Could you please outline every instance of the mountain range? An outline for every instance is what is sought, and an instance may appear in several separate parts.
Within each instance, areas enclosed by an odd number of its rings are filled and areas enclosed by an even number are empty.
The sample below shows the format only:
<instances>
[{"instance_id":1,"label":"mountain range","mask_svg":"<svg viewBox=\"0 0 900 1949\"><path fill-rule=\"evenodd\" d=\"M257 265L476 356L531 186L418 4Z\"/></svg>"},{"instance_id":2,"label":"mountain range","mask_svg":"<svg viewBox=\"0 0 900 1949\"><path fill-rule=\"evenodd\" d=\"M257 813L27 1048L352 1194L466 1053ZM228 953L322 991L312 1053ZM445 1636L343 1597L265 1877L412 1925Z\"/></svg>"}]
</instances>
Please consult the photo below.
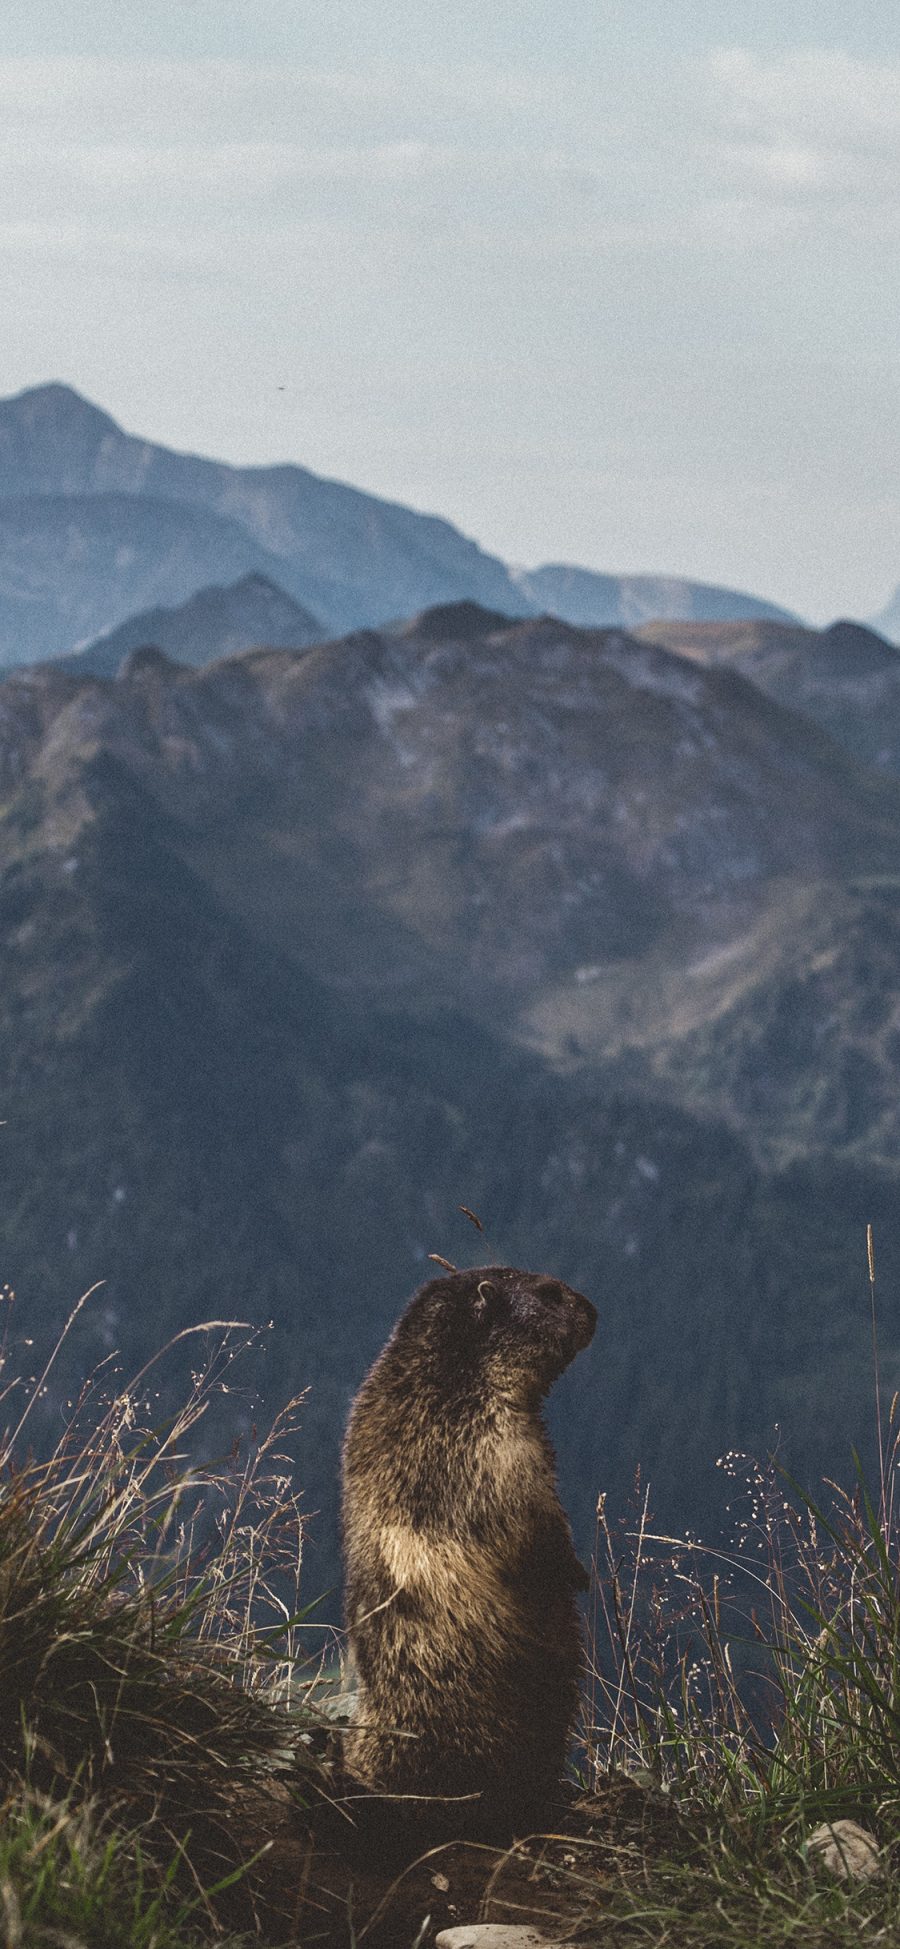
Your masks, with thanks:
<instances>
[{"instance_id":1,"label":"mountain range","mask_svg":"<svg viewBox=\"0 0 900 1949\"><path fill-rule=\"evenodd\" d=\"M563 1381L553 1419L580 1549L587 1552L597 1490L624 1509L639 1469L661 1523L715 1529L725 1519L715 1460L725 1449L778 1452L802 1476L837 1467L872 1424L863 1314L865 1224L874 1222L883 1291L900 1271L895 1215L900 1181L900 652L870 628L842 621L820 632L755 597L676 579L608 576L565 564L513 570L445 523L290 466L235 468L140 441L65 386L46 386L0 403L0 1172L0 1276L16 1289L9 1344L45 1343L85 1286L106 1281L63 1348L33 1421L55 1429L81 1373L119 1348L129 1369L199 1316L273 1322L256 1387L269 1412L294 1388L308 1388L301 1463L310 1511L308 1597L336 1586L336 1455L349 1397L434 1250L461 1263L493 1256L555 1271L597 1300L601 1324L591 1351ZM210 1448L250 1441L260 1409L240 1390L225 1393L205 1426ZM900 1336L886 1319L880 1349L885 1392L900 1383ZM476 1237L460 1205L480 1213L488 1236Z\"/></svg>"},{"instance_id":2,"label":"mountain range","mask_svg":"<svg viewBox=\"0 0 900 1949\"><path fill-rule=\"evenodd\" d=\"M597 1490L624 1504L638 1467L647 1471L661 1522L713 1526L724 1519L714 1462L725 1448L780 1451L797 1471L838 1466L871 1423L865 1334L865 1222L874 1222L884 1291L900 1268L895 1219L900 1088L900 780L857 759L808 715L769 696L725 652L692 657L617 630L584 630L549 616L518 619L466 602L303 648L262 648L193 670L152 648L133 648L113 681L50 664L10 675L0 690L1 939L0 1064L3 1274L17 1290L18 1332L45 1337L88 1283L107 1282L62 1353L45 1411L57 1418L78 1370L120 1345L134 1367L166 1333L207 1315L275 1322L260 1385L270 1408L292 1387L309 1386L302 1465L311 1512L308 1596L334 1583L336 1450L349 1396L433 1250L461 1263L491 1256L554 1270L596 1299L601 1321L593 1348L562 1385L554 1422L579 1544L587 1549ZM208 1440L250 1439L255 1406L239 1394L222 1401ZM885 1390L900 1381L900 1338L886 1321L881 1352ZM480 1214L488 1240L475 1236L459 1205ZM785 654L815 654L805 631Z\"/></svg>"},{"instance_id":3,"label":"mountain range","mask_svg":"<svg viewBox=\"0 0 900 1949\"><path fill-rule=\"evenodd\" d=\"M66 654L111 631L137 612L180 606L201 589L257 574L275 583L314 618L324 635L405 617L425 607L467 599L508 615L532 614L549 606L578 623L623 624L654 615L685 617L765 615L784 620L784 611L755 599L676 580L600 576L576 569L549 568L516 575L445 520L419 513L292 465L237 467L167 449L124 432L110 416L66 386L51 383L0 402L0 667Z\"/></svg>"}]
</instances>

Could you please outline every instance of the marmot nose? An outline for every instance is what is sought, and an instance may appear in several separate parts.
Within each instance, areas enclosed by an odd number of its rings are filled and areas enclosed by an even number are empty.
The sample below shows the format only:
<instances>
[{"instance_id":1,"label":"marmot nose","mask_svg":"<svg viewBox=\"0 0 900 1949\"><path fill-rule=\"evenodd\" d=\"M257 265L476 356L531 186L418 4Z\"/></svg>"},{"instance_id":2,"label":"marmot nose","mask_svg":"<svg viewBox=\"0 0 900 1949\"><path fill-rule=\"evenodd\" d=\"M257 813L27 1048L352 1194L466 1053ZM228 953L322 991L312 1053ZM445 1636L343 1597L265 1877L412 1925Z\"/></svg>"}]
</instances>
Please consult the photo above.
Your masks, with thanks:
<instances>
[{"instance_id":1,"label":"marmot nose","mask_svg":"<svg viewBox=\"0 0 900 1949\"><path fill-rule=\"evenodd\" d=\"M583 1295L573 1291L571 1296L577 1303L576 1319L575 1326L579 1350L587 1346L593 1337L597 1323L597 1308Z\"/></svg>"}]
</instances>

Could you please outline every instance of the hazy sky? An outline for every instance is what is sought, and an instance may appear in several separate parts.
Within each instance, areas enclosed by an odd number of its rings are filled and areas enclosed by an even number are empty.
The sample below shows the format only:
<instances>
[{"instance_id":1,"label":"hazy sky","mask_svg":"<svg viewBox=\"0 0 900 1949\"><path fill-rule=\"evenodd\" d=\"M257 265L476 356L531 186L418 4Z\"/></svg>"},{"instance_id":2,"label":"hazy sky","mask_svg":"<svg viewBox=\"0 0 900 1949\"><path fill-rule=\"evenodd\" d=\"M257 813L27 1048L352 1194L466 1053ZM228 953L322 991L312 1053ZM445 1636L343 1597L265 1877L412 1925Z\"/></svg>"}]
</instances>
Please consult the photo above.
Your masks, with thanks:
<instances>
[{"instance_id":1,"label":"hazy sky","mask_svg":"<svg viewBox=\"0 0 900 1949\"><path fill-rule=\"evenodd\" d=\"M5 0L0 21L0 222L6 278L0 394L61 377L149 437L238 461L290 459L455 520L485 546L520 564L566 559L606 570L682 574L744 587L819 618L878 610L900 579L900 8L890 0L505 0L88 0Z\"/></svg>"}]
</instances>

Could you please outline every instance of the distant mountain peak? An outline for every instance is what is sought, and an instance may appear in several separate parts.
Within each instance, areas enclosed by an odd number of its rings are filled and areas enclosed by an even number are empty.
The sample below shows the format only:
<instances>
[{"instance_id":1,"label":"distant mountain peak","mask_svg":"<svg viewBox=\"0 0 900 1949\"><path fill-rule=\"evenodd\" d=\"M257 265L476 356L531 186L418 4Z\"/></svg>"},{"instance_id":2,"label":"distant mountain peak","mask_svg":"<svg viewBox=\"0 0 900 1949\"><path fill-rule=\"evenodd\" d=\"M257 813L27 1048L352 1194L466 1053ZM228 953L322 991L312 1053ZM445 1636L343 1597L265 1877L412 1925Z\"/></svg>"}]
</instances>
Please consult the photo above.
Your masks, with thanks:
<instances>
[{"instance_id":1,"label":"distant mountain peak","mask_svg":"<svg viewBox=\"0 0 900 1949\"><path fill-rule=\"evenodd\" d=\"M235 581L231 586L231 593L258 591L274 595L282 599L288 600L286 593L271 577L259 571L250 571ZM198 591L198 595L207 595L209 590Z\"/></svg>"},{"instance_id":2,"label":"distant mountain peak","mask_svg":"<svg viewBox=\"0 0 900 1949\"><path fill-rule=\"evenodd\" d=\"M65 382L52 381L26 389L2 402L7 410L32 422L52 421L59 424L66 421L71 425L91 426L103 433L121 433L121 428L113 417Z\"/></svg>"},{"instance_id":3,"label":"distant mountain peak","mask_svg":"<svg viewBox=\"0 0 900 1949\"><path fill-rule=\"evenodd\" d=\"M111 677L120 672L127 658L126 676L134 675L131 659L135 654L143 656L148 645L168 659L170 668L197 667L258 646L303 649L328 634L318 618L288 595L271 576L253 570L230 584L206 584L178 605L157 605L140 611L59 661L69 673Z\"/></svg>"},{"instance_id":4,"label":"distant mountain peak","mask_svg":"<svg viewBox=\"0 0 900 1949\"><path fill-rule=\"evenodd\" d=\"M785 609L738 590L672 576L607 574L564 563L549 563L533 570L514 571L514 578L522 593L535 605L578 627L622 627L630 631L656 620L676 620L687 622L737 620L758 618L796 624L799 619Z\"/></svg>"},{"instance_id":5,"label":"distant mountain peak","mask_svg":"<svg viewBox=\"0 0 900 1949\"><path fill-rule=\"evenodd\" d=\"M497 630L510 628L514 620L508 613L491 610L469 599L456 602L435 605L420 612L403 625L401 634L437 640L452 637L457 640L475 639Z\"/></svg>"}]
</instances>

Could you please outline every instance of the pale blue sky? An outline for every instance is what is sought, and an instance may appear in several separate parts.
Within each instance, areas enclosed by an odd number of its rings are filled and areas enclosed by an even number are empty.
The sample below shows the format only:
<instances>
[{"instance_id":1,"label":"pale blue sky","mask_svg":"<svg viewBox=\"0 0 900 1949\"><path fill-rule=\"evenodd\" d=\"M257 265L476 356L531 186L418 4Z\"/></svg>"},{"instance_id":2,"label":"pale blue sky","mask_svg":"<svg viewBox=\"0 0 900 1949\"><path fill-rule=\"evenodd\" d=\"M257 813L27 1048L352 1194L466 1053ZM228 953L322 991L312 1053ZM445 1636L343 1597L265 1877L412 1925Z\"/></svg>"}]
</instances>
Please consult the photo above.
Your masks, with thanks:
<instances>
[{"instance_id":1,"label":"pale blue sky","mask_svg":"<svg viewBox=\"0 0 900 1949\"><path fill-rule=\"evenodd\" d=\"M0 21L0 226L6 275L0 393L53 377L69 380L136 432L238 461L288 459L447 516L510 561L574 560L605 570L684 574L746 587L820 618L877 610L899 580L900 12L894 0L732 5L729 0L455 0L454 5L350 0L43 0L40 9L7 0Z\"/></svg>"}]
</instances>

